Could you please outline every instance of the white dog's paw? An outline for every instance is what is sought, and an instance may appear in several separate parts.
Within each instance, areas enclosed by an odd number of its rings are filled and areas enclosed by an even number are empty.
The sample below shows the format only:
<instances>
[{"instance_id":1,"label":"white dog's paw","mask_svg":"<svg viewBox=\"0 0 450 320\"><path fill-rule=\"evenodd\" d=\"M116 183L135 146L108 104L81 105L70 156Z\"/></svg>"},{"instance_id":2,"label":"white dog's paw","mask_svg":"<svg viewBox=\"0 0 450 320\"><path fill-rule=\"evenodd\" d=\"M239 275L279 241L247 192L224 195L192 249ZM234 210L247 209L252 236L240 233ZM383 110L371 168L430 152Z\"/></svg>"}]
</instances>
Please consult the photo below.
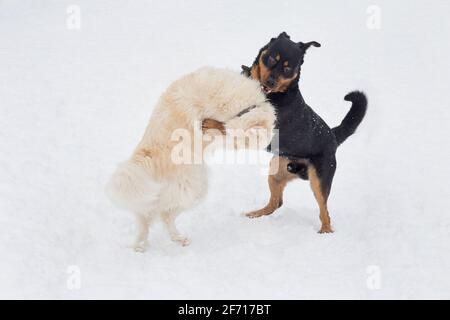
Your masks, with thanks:
<instances>
[{"instance_id":1,"label":"white dog's paw","mask_svg":"<svg viewBox=\"0 0 450 320\"><path fill-rule=\"evenodd\" d=\"M182 246L184 247L189 246L191 242L189 238L185 237L180 235L181 236L177 236L173 238L172 239L172 240L178 243Z\"/></svg>"},{"instance_id":2,"label":"white dog's paw","mask_svg":"<svg viewBox=\"0 0 450 320\"><path fill-rule=\"evenodd\" d=\"M132 248L133 248L135 252L143 253L147 250L148 244L148 242L146 241L141 241L143 242L138 242L133 245Z\"/></svg>"}]
</instances>

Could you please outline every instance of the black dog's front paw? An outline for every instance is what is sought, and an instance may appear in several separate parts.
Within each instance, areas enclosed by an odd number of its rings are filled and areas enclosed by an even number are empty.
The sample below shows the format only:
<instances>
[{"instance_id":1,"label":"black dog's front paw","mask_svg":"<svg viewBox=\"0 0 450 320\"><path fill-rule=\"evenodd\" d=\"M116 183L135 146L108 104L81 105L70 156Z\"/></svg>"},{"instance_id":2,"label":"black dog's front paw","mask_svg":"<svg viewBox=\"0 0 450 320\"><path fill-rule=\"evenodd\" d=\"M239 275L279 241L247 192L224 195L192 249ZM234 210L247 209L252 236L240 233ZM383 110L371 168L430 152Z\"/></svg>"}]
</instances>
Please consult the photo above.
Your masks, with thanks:
<instances>
[{"instance_id":1,"label":"black dog's front paw","mask_svg":"<svg viewBox=\"0 0 450 320\"><path fill-rule=\"evenodd\" d=\"M287 171L294 174L298 175L301 179L306 180L308 180L308 169L307 165L301 163L291 162L287 165Z\"/></svg>"}]
</instances>

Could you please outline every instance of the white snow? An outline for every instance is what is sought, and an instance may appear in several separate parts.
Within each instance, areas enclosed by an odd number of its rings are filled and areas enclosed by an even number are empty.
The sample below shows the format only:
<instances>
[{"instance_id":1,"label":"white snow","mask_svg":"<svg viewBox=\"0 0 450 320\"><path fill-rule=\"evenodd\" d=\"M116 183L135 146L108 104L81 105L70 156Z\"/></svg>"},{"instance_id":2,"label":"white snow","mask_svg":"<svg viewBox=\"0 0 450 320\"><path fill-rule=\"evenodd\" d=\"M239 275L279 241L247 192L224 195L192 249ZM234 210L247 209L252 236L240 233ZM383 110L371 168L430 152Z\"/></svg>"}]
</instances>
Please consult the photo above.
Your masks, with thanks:
<instances>
[{"instance_id":1,"label":"white snow","mask_svg":"<svg viewBox=\"0 0 450 320\"><path fill-rule=\"evenodd\" d=\"M450 298L450 199L449 184L450 62L448 1L313 1L97 1L22 1L2 0L0 8L0 298L147 298L151 299L236 298L258 299L341 298L373 299L384 298ZM178 226L193 242L184 249L171 242L160 224L151 233L149 250L141 255L128 248L135 233L132 216L111 206L102 189L117 163L128 157L141 136L157 98L172 80L205 64L239 70L241 64L251 64L259 48L281 31L287 31L295 41L319 41L323 47L310 49L305 59L300 86L306 101L332 126L338 124L350 107L342 98L351 90L362 89L369 95L369 113L356 134L343 144L338 153L338 168L329 205L335 234L319 235L318 209L307 183L296 180L286 190L284 206L270 217L251 221L241 214L265 205L269 194L266 179L257 166L211 165L209 196L203 204L178 218ZM66 27L68 5L78 5L81 10L81 30L71 30ZM366 27L368 6L376 3L382 12L380 30ZM73 280L69 266L76 266L81 271L81 287L75 290L66 282Z\"/></svg>"}]
</instances>

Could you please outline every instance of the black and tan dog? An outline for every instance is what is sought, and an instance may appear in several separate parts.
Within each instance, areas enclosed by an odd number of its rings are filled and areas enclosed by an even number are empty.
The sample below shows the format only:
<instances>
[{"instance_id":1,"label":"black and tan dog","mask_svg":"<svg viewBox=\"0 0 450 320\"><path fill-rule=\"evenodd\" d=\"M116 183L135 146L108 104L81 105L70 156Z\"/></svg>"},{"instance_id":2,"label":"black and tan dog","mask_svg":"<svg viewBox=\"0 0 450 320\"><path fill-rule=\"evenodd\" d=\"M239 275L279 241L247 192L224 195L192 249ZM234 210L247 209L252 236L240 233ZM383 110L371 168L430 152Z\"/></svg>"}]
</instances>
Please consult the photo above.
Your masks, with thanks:
<instances>
[{"instance_id":1,"label":"black and tan dog","mask_svg":"<svg viewBox=\"0 0 450 320\"><path fill-rule=\"evenodd\" d=\"M267 149L275 154L271 162L268 180L271 194L269 203L263 208L246 215L253 218L271 214L283 204L283 191L287 183L298 177L309 181L320 209L320 218L322 225L319 233L325 233L332 232L327 202L336 168L336 161L335 154L338 146L353 134L365 115L367 107L367 97L361 92L351 92L345 96L345 100L353 102L351 108L339 126L331 129L305 102L300 92L298 84L305 53L312 46L320 48L320 44L314 41L305 43L292 41L284 31L276 38L272 38L270 42L261 49L251 67L242 66L243 72L252 78L258 80L271 103L275 106L277 114L277 126L278 132Z\"/></svg>"}]
</instances>

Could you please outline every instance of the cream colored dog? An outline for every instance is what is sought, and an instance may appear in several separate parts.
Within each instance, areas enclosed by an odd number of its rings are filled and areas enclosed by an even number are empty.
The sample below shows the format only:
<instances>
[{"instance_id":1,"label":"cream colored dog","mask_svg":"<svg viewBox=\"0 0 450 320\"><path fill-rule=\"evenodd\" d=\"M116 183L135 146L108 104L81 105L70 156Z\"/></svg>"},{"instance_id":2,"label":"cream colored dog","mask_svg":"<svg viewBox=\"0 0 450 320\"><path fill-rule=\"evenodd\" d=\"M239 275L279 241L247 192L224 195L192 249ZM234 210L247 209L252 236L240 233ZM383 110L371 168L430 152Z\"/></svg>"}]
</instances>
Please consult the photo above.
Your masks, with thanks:
<instances>
[{"instance_id":1,"label":"cream colored dog","mask_svg":"<svg viewBox=\"0 0 450 320\"><path fill-rule=\"evenodd\" d=\"M175 225L175 219L181 211L192 208L203 198L207 190L207 176L205 163L196 161L180 163L173 158L178 155L174 151L181 143L174 138L174 133L183 130L193 136L202 132L202 128L214 127L214 123L222 122L226 125L221 131L227 135L234 130L244 130L246 142L257 136L259 146L264 147L269 144L272 134L275 118L274 110L261 91L259 83L234 72L208 67L204 67L172 83L157 103L143 137L129 160L120 164L107 185L106 192L113 203L120 208L132 211L137 216L138 234L134 247L138 251L144 251L147 245L148 230L155 218L161 217L173 241L188 245L190 241L179 233ZM193 158L202 159L203 149L189 144L188 148ZM212 138L219 132L212 132L208 139L203 135L202 147L213 147ZM254 128L263 128L267 134L259 134ZM235 149L249 144L233 143Z\"/></svg>"}]
</instances>

